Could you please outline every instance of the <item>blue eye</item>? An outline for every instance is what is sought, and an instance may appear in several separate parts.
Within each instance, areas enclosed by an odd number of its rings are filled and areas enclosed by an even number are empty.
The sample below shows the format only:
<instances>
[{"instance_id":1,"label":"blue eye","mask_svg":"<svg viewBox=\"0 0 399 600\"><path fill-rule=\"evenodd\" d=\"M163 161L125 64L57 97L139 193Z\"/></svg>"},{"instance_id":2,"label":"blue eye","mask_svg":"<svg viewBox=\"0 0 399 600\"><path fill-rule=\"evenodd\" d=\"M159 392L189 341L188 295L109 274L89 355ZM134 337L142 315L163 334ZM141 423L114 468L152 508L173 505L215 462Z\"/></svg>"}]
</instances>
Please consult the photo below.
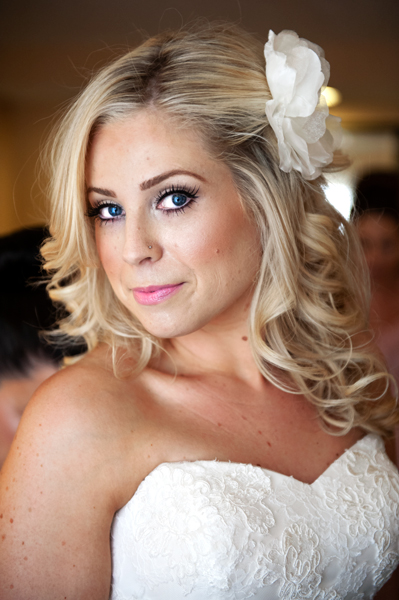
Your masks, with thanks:
<instances>
[{"instance_id":1,"label":"blue eye","mask_svg":"<svg viewBox=\"0 0 399 600\"><path fill-rule=\"evenodd\" d=\"M187 201L188 199L186 195L179 193L175 193L177 194L173 194L171 198L173 203L176 207L180 207L184 205Z\"/></svg>"},{"instance_id":2,"label":"blue eye","mask_svg":"<svg viewBox=\"0 0 399 600\"><path fill-rule=\"evenodd\" d=\"M122 216L123 214L123 210L121 206L112 204L113 205L107 205L99 206L98 209L98 215L101 219L106 220L111 220Z\"/></svg>"},{"instance_id":3,"label":"blue eye","mask_svg":"<svg viewBox=\"0 0 399 600\"><path fill-rule=\"evenodd\" d=\"M103 203L93 207L89 207L86 214L88 217L97 219L104 222L109 222L116 221L124 217L125 213L123 208L119 205L112 203Z\"/></svg>"},{"instance_id":4,"label":"blue eye","mask_svg":"<svg viewBox=\"0 0 399 600\"><path fill-rule=\"evenodd\" d=\"M194 189L175 188L172 186L161 193L157 201L157 209L163 210L165 212L174 213L181 212L193 202L194 202L197 197L198 188Z\"/></svg>"},{"instance_id":5,"label":"blue eye","mask_svg":"<svg viewBox=\"0 0 399 600\"><path fill-rule=\"evenodd\" d=\"M122 213L123 212L121 207L119 206L109 206L105 209L109 211L108 212L109 216L114 217L120 216Z\"/></svg>"}]
</instances>

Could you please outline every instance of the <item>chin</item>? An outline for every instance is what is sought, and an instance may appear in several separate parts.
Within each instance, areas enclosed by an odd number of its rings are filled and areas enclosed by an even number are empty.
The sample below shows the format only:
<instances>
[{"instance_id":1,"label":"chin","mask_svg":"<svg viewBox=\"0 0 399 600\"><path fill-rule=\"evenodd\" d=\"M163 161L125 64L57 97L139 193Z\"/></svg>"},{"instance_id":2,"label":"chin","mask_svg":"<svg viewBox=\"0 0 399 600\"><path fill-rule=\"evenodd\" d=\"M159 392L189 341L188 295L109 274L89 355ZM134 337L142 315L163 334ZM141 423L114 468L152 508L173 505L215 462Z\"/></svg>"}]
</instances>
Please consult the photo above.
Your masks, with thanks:
<instances>
[{"instance_id":1,"label":"chin","mask_svg":"<svg viewBox=\"0 0 399 600\"><path fill-rule=\"evenodd\" d=\"M160 339L171 339L188 335L201 328L193 325L184 324L180 322L175 324L169 323L171 324L154 324L148 325L145 323L141 323L144 327L151 335Z\"/></svg>"},{"instance_id":2,"label":"chin","mask_svg":"<svg viewBox=\"0 0 399 600\"><path fill-rule=\"evenodd\" d=\"M190 315L186 313L183 318L179 314L176 318L166 311L163 315L157 315L157 317L152 319L142 319L137 315L143 327L153 336L162 339L170 339L185 336L199 330L210 322L213 316L206 315L198 316L194 318L190 318Z\"/></svg>"}]
</instances>

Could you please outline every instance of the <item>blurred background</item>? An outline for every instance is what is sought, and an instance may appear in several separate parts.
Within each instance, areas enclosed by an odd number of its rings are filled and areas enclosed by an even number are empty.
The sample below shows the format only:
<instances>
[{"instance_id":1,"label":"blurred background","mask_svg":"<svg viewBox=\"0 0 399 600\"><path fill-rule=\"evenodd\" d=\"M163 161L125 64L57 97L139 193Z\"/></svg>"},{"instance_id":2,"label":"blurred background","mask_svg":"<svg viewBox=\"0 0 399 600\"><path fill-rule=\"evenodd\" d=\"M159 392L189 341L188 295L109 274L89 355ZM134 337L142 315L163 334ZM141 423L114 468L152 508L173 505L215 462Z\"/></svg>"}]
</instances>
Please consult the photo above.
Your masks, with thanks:
<instances>
[{"instance_id":1,"label":"blurred background","mask_svg":"<svg viewBox=\"0 0 399 600\"><path fill-rule=\"evenodd\" d=\"M357 179L370 170L398 171L399 150L399 71L398 67L399 47L398 31L399 19L399 3L394 0L113 0L2 0L0 6L0 236L22 227L46 222L45 176L39 176L38 162L40 151L58 115L78 92L93 72L114 57L137 45L147 36L171 27L176 28L199 17L234 21L266 41L269 29L279 32L283 29L293 29L301 36L322 46L331 65L330 85L338 89L342 100L330 111L341 117L345 131L344 148L354 160L350 170L331 179L329 197L345 215L349 214L353 187Z\"/></svg>"}]
</instances>

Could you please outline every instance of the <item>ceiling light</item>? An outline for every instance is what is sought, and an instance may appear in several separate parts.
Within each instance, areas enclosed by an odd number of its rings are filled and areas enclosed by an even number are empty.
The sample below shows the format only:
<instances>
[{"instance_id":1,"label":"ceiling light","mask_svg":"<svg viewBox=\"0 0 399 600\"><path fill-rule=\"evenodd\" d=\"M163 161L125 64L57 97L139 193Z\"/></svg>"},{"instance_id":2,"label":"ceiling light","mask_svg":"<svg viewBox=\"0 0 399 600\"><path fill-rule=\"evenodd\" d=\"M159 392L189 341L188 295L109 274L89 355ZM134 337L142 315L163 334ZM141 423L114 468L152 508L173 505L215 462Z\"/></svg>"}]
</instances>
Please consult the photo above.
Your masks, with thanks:
<instances>
[{"instance_id":1,"label":"ceiling light","mask_svg":"<svg viewBox=\"0 0 399 600\"><path fill-rule=\"evenodd\" d=\"M332 107L337 105L341 103L342 99L342 95L340 91L337 89L333 87L327 86L322 92L326 100L328 107Z\"/></svg>"}]
</instances>

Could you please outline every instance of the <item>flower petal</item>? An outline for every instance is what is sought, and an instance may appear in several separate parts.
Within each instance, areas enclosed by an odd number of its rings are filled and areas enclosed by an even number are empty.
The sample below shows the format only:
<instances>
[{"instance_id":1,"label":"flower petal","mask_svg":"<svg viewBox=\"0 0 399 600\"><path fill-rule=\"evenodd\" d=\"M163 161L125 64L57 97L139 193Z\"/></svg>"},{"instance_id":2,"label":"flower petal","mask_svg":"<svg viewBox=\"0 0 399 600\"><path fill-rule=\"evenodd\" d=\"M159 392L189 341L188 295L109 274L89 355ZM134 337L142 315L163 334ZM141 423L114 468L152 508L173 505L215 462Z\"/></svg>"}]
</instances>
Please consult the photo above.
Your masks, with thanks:
<instances>
[{"instance_id":1,"label":"flower petal","mask_svg":"<svg viewBox=\"0 0 399 600\"><path fill-rule=\"evenodd\" d=\"M270 125L276 134L280 156L280 168L287 173L293 169L298 170L307 179L313 179L319 176L323 168L333 160L333 153L340 143L340 120L330 115L324 97L320 96L322 87L328 83L330 71L329 64L325 59L323 50L317 45L300 38L295 32L286 30L276 35L270 29L268 41L265 45L266 75L272 99L266 102L265 111Z\"/></svg>"}]
</instances>

